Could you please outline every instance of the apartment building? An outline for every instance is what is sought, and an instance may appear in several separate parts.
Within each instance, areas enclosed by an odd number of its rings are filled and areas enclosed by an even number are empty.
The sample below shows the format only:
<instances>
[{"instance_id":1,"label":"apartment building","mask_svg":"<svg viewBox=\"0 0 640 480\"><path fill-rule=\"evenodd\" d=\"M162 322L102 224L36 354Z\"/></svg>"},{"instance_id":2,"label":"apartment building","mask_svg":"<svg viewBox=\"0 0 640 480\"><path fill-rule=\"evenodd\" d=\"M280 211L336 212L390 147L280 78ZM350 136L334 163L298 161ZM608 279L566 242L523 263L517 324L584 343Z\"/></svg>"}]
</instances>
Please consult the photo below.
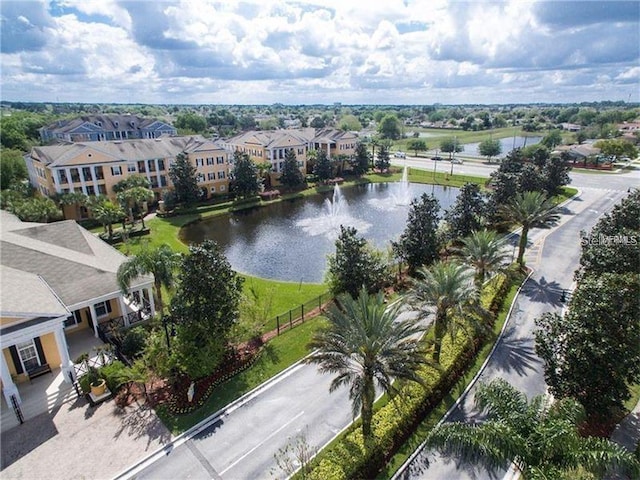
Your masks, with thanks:
<instances>
[{"instance_id":1,"label":"apartment building","mask_svg":"<svg viewBox=\"0 0 640 480\"><path fill-rule=\"evenodd\" d=\"M324 150L329 158L336 157L340 155L349 156L354 155L358 138L356 134L331 128L318 129L310 128L301 129L286 129L270 131L250 131L222 141L222 145L229 151L239 151L247 153L254 162L259 163L267 162L271 164L271 170L272 182L276 182L281 174L287 150L293 149L296 155L300 169L303 173L307 174L307 163L309 150Z\"/></svg>"},{"instance_id":2,"label":"apartment building","mask_svg":"<svg viewBox=\"0 0 640 480\"><path fill-rule=\"evenodd\" d=\"M44 127L39 130L42 141L46 143L54 140L72 142L106 141L117 140L158 138L162 136L177 136L177 128L155 119L150 119L132 115L88 115L69 120L61 120Z\"/></svg>"},{"instance_id":3,"label":"apartment building","mask_svg":"<svg viewBox=\"0 0 640 480\"><path fill-rule=\"evenodd\" d=\"M227 192L229 183L229 162L231 155L219 145L200 136L186 136L182 137L164 137L152 139L94 142L78 142L71 144L33 147L25 157L31 184L44 196L50 197L58 193L81 192L89 196L105 195L115 200L114 185L131 175L141 175L147 178L158 200L163 189L171 189L173 185L169 177L169 169L178 154L183 153L197 170L198 184L205 198L218 194ZM81 218L87 214L82 208L79 212Z\"/></svg>"}]
</instances>

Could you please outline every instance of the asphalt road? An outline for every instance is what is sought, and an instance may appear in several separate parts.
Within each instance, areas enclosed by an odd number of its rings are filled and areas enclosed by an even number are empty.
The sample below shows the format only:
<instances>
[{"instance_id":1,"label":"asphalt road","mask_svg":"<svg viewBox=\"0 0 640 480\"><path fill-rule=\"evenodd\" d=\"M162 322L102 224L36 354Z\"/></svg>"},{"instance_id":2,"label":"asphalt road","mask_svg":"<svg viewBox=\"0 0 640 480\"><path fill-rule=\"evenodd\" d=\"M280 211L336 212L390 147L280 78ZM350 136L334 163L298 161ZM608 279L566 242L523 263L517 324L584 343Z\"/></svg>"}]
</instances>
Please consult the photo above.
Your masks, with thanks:
<instances>
[{"instance_id":1,"label":"asphalt road","mask_svg":"<svg viewBox=\"0 0 640 480\"><path fill-rule=\"evenodd\" d=\"M570 201L563 210L558 226L550 230L536 229L529 234L530 244L527 255L527 265L533 268L534 272L526 282L517 298L507 328L487 366L479 378L479 382L488 382L496 378L502 378L531 397L545 393L546 388L542 361L536 356L533 334L536 318L546 312L560 311L564 305L560 300L562 290L572 288L574 270L578 267L580 255L580 230L590 230L603 213L609 210L625 195L626 191L585 188L578 199ZM460 465L454 459L444 458L435 452L421 450L397 477L403 479L478 479L503 478L507 471L489 472L476 466ZM446 421L482 421L482 414L475 409L473 400L474 386L451 413Z\"/></svg>"},{"instance_id":2,"label":"asphalt road","mask_svg":"<svg viewBox=\"0 0 640 480\"><path fill-rule=\"evenodd\" d=\"M229 408L218 417L211 419L208 425L194 435L186 436L167 446L164 451L122 475L122 478L149 479L203 478L242 479L276 478L274 455L300 433L304 432L309 446L323 446L352 421L351 408L346 388L329 394L331 376L319 374L315 365L298 365L274 381L268 383L245 402ZM533 395L545 391L539 363L534 357L530 337L533 318L544 311L559 307L557 301L547 297L554 288L566 288L570 286L579 253L579 230L591 228L604 209L610 208L628 187L621 187L616 190L586 190L579 200L572 202L564 216L565 226L552 233L544 240L549 231L533 231L530 237L534 241L544 242L544 250L534 245L529 249L529 264L539 269L527 287L527 294L521 296L516 316L497 356L497 364L486 370L485 375L502 375L518 387L528 387ZM433 464L428 477L406 477L411 478L465 478L456 471L450 477L446 470L437 470ZM471 404L463 403L459 418L472 411Z\"/></svg>"}]
</instances>

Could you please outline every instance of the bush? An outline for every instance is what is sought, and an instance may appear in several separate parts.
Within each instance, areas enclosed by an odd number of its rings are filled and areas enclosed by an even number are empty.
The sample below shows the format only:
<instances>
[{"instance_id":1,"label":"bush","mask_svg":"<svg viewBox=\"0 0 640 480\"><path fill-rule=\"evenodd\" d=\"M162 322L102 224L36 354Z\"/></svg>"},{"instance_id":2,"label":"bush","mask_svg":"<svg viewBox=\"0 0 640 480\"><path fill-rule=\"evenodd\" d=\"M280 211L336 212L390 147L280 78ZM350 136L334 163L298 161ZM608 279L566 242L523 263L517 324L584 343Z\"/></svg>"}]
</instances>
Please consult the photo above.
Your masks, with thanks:
<instances>
[{"instance_id":1,"label":"bush","mask_svg":"<svg viewBox=\"0 0 640 480\"><path fill-rule=\"evenodd\" d=\"M126 381L127 376L126 372L128 368L120 361L113 361L113 362L104 366L99 369L99 373L100 377L105 379L107 387L114 394Z\"/></svg>"},{"instance_id":2,"label":"bush","mask_svg":"<svg viewBox=\"0 0 640 480\"><path fill-rule=\"evenodd\" d=\"M123 338L120 350L126 356L133 359L138 357L142 352L146 343L147 332L145 328L141 326L137 326L128 330Z\"/></svg>"}]
</instances>

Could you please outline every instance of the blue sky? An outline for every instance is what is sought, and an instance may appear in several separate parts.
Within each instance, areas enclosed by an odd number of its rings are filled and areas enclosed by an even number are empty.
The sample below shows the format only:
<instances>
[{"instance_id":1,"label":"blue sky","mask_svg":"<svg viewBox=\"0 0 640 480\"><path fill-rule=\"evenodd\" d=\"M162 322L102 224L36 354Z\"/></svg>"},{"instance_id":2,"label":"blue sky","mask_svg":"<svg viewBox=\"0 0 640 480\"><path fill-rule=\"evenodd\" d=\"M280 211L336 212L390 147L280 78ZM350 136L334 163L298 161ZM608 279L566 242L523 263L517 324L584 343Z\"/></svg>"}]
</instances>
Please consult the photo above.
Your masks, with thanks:
<instances>
[{"instance_id":1,"label":"blue sky","mask_svg":"<svg viewBox=\"0 0 640 480\"><path fill-rule=\"evenodd\" d=\"M347 0L285 1L281 0L213 1L208 0L124 1L109 0L1 1L0 6L2 100L24 101L160 103L284 104L345 103L389 104L574 102L608 100L640 101L640 1L545 1Z\"/></svg>"}]
</instances>

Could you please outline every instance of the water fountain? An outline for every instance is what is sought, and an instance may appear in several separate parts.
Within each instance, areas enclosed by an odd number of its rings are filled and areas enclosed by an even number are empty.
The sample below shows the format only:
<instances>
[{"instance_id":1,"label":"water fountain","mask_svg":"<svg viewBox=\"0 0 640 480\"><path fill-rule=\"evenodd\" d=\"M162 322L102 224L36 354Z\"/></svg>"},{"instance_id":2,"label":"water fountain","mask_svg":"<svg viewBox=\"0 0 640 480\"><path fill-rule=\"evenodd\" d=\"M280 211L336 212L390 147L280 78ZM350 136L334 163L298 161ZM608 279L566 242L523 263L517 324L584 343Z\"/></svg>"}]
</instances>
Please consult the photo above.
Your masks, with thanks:
<instances>
[{"instance_id":1,"label":"water fountain","mask_svg":"<svg viewBox=\"0 0 640 480\"><path fill-rule=\"evenodd\" d=\"M389 184L388 186L393 189L388 198L378 198L371 199L367 202L376 209L382 211L390 211L410 205L413 197L408 180L408 169L406 165L403 170L401 181Z\"/></svg>"},{"instance_id":2,"label":"water fountain","mask_svg":"<svg viewBox=\"0 0 640 480\"><path fill-rule=\"evenodd\" d=\"M367 231L371 225L367 222L357 219L349 214L347 202L343 198L339 185L336 185L334 189L332 199L325 199L324 204L324 214L316 217L301 219L295 224L302 228L304 232L311 236L323 235L332 240L334 240L338 237L341 225L355 227L358 231L361 234Z\"/></svg>"}]
</instances>

